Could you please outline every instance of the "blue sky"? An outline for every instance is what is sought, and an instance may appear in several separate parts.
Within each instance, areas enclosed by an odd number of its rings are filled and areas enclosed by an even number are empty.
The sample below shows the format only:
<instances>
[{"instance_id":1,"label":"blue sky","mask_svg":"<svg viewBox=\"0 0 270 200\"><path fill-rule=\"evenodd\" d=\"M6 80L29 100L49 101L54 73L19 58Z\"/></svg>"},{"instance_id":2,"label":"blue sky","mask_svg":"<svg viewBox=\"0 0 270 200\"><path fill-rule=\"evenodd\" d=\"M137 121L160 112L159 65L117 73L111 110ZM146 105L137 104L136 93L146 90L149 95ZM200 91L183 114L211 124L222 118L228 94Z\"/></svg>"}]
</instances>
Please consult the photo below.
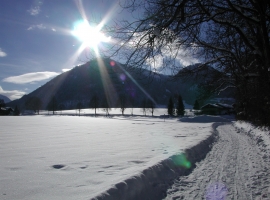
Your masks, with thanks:
<instances>
[{"instance_id":1,"label":"blue sky","mask_svg":"<svg viewBox=\"0 0 270 200\"><path fill-rule=\"evenodd\" d=\"M90 21L94 19L103 20L104 24L111 23L115 18L124 17L120 12L120 8L116 0L1 0L0 5L0 94L7 96L12 100L19 98L23 95L31 92L44 84L57 75L87 60L85 52L77 53L82 44L80 40L72 34L75 24L79 21L83 20L84 16Z\"/></svg>"},{"instance_id":2,"label":"blue sky","mask_svg":"<svg viewBox=\"0 0 270 200\"><path fill-rule=\"evenodd\" d=\"M25 94L30 93L64 71L68 70L89 60L89 45L95 51L113 43L118 42L106 35L97 35L93 29L89 29L89 23L87 28L81 22L85 20L89 21L91 27L94 27L93 21L97 22L96 25L102 24L110 26L114 25L115 21L124 19L127 20L133 20L132 15L126 11L123 11L119 5L119 1L125 2L125 0L0 0L0 94L4 95L13 100L21 97ZM186 66L198 62L198 60L189 55L189 51L179 49L176 59L181 66ZM156 68L162 68L162 61L164 56L172 57L164 53L156 57L154 64ZM170 68L160 73L171 74ZM95 45L98 37L100 42ZM140 11L134 14L140 16ZM89 40L89 38L94 38L94 40ZM150 61L149 65L153 65ZM117 61L124 62L118 59Z\"/></svg>"}]
</instances>

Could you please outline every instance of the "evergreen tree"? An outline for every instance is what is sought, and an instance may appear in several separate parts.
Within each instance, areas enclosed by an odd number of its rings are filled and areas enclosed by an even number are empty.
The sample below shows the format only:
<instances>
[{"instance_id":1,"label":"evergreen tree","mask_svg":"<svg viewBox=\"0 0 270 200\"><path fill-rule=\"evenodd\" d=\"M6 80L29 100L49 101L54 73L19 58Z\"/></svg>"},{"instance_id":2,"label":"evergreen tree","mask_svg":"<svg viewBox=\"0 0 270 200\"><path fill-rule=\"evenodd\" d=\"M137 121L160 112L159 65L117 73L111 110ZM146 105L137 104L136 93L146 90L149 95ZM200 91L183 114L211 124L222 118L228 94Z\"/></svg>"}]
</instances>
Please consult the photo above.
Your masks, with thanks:
<instances>
[{"instance_id":1,"label":"evergreen tree","mask_svg":"<svg viewBox=\"0 0 270 200\"><path fill-rule=\"evenodd\" d=\"M200 110L200 108L198 100L196 100L193 107L194 110Z\"/></svg>"},{"instance_id":2,"label":"evergreen tree","mask_svg":"<svg viewBox=\"0 0 270 200\"><path fill-rule=\"evenodd\" d=\"M14 111L14 115L16 116L20 115L20 112L16 104Z\"/></svg>"},{"instance_id":3,"label":"evergreen tree","mask_svg":"<svg viewBox=\"0 0 270 200\"><path fill-rule=\"evenodd\" d=\"M185 113L185 108L183 102L181 94L180 96L179 94L178 98L176 112L177 116L183 116Z\"/></svg>"},{"instance_id":4,"label":"evergreen tree","mask_svg":"<svg viewBox=\"0 0 270 200\"><path fill-rule=\"evenodd\" d=\"M170 97L167 108L168 114L172 116L175 114L174 109L174 104L172 98L173 97Z\"/></svg>"}]
</instances>

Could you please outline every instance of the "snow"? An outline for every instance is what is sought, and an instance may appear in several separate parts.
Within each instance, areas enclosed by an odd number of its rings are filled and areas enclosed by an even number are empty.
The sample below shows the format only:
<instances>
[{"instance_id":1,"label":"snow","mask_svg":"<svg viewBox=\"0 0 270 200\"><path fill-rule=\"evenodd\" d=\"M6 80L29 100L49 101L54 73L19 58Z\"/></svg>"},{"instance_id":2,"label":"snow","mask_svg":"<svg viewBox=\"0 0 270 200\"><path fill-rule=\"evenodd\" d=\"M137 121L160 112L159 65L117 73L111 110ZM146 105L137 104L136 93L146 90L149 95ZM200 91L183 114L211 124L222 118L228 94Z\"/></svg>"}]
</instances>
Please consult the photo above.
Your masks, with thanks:
<instances>
[{"instance_id":1,"label":"snow","mask_svg":"<svg viewBox=\"0 0 270 200\"><path fill-rule=\"evenodd\" d=\"M248 123L242 122L237 122L233 123L222 123L216 124L216 132L219 137L213 146L211 151L207 155L205 159L200 162L196 163L196 167L193 172L186 176L182 176L177 179L167 192L165 200L178 199L202 199L213 200L234 199L257 200L270 199L270 155L268 150L269 131L255 128Z\"/></svg>"},{"instance_id":2,"label":"snow","mask_svg":"<svg viewBox=\"0 0 270 200\"><path fill-rule=\"evenodd\" d=\"M83 117L62 115L56 116L51 115L29 116L14 116L1 117L0 124L0 164L0 199L68 199L162 199L167 195L166 199L174 199L182 196L186 199L198 199L202 198L210 199L211 195L217 197L227 196L236 199L256 199L252 197L270 197L270 174L269 169L270 155L264 145L269 145L265 131L258 132L256 128L250 128L249 124L234 122L232 116L194 116L179 118L164 118L164 109L156 109L156 117L129 116L113 115L109 118L103 117L89 117L87 112ZM237 194L231 189L231 185L239 189ZM253 143L251 135L260 139ZM247 195L241 197L241 192Z\"/></svg>"},{"instance_id":3,"label":"snow","mask_svg":"<svg viewBox=\"0 0 270 200\"><path fill-rule=\"evenodd\" d=\"M257 141L257 144L262 151L268 151L270 156L270 129L265 127L257 127L249 123L242 121L238 121L234 123L234 125L237 129L238 132L244 132L248 135L255 141Z\"/></svg>"},{"instance_id":4,"label":"snow","mask_svg":"<svg viewBox=\"0 0 270 200\"><path fill-rule=\"evenodd\" d=\"M211 135L211 124L199 124L181 123L176 119L166 119L158 118L128 117L103 118L68 116L56 116L34 116L2 117L1 122L0 147L1 151L0 158L1 162L0 177L1 199L88 199L96 196L111 188L116 184L140 174L144 170L153 166L165 159L197 144Z\"/></svg>"}]
</instances>

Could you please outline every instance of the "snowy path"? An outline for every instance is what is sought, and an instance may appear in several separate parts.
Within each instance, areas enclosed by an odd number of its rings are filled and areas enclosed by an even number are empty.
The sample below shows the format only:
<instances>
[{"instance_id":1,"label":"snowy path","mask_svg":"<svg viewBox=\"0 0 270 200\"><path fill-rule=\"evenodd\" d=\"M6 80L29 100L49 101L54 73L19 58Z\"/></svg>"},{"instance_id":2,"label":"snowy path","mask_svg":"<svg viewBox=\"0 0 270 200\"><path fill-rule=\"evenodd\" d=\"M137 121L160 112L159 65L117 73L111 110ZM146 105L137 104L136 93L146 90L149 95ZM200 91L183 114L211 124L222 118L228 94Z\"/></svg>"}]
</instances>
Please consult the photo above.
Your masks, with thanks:
<instances>
[{"instance_id":1,"label":"snowy path","mask_svg":"<svg viewBox=\"0 0 270 200\"><path fill-rule=\"evenodd\" d=\"M246 134L239 131L231 124L223 124L217 127L219 138L205 159L199 163L192 173L187 176L180 177L167 192L166 200L173 199L207 199L212 200L234 199L249 200L254 199L258 200L263 199L270 199L270 164L269 159L265 159L264 155L257 146L255 141L250 139Z\"/></svg>"}]
</instances>

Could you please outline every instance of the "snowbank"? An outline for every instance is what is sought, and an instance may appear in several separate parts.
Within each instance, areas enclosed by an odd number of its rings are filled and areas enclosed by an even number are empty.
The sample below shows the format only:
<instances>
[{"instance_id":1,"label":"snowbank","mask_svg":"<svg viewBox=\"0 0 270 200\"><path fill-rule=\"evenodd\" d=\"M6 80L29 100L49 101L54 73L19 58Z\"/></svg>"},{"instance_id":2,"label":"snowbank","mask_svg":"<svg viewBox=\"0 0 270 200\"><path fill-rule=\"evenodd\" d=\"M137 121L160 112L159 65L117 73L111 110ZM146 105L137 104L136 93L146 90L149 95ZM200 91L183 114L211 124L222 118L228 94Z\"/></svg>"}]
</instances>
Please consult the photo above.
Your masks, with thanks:
<instances>
[{"instance_id":1,"label":"snowbank","mask_svg":"<svg viewBox=\"0 0 270 200\"><path fill-rule=\"evenodd\" d=\"M257 127L247 122L242 121L238 121L234 123L234 127L235 126L237 132L242 132L246 134L250 137L255 141L256 141L256 144L260 150L263 155L263 158L269 160L270 162L270 132L269 128L263 127Z\"/></svg>"},{"instance_id":2,"label":"snowbank","mask_svg":"<svg viewBox=\"0 0 270 200\"><path fill-rule=\"evenodd\" d=\"M132 177L124 181L117 184L105 192L94 198L92 200L123 200L130 199L128 200L145 199L156 199L154 200L162 199L166 196L166 192L169 186L172 185L174 180L178 177L182 175L186 175L192 171L195 166L195 163L201 161L211 149L213 143L215 139L215 135L216 129L218 123L212 124L212 134L208 137L203 140L196 145L192 147L187 149L182 153L174 155L169 158L162 161L150 168L143 170L141 174Z\"/></svg>"},{"instance_id":3,"label":"snowbank","mask_svg":"<svg viewBox=\"0 0 270 200\"><path fill-rule=\"evenodd\" d=\"M183 122L192 123L204 123L221 122L231 122L234 118L234 116L232 115L223 115L219 116L205 115L198 115L200 116L188 117L184 117L179 119L179 121Z\"/></svg>"}]
</instances>

